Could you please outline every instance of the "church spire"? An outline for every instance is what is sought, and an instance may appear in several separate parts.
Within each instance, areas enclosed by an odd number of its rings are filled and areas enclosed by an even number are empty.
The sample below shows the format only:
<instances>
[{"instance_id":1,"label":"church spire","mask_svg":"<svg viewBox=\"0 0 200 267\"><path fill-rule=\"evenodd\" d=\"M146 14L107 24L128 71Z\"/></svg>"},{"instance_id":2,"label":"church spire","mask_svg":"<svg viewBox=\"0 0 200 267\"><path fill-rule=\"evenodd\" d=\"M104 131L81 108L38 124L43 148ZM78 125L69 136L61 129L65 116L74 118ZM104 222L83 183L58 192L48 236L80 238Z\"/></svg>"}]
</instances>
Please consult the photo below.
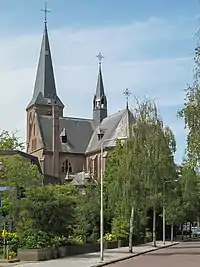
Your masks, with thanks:
<instances>
[{"instance_id":1,"label":"church spire","mask_svg":"<svg viewBox=\"0 0 200 267\"><path fill-rule=\"evenodd\" d=\"M103 80L102 76L102 72L101 68L103 56L100 52L96 57L98 58L99 62L99 70L97 84L96 88L96 92L93 99L93 119L95 127L99 125L104 118L107 117L107 99L104 90Z\"/></svg>"},{"instance_id":2,"label":"church spire","mask_svg":"<svg viewBox=\"0 0 200 267\"><path fill-rule=\"evenodd\" d=\"M41 47L36 77L33 95L32 99L27 108L27 109L33 105L35 104L39 104L46 105L53 101L55 102L56 100L57 105L63 108L65 107L57 95L55 82L54 75L51 53L48 34L47 23L47 12L51 12L47 9L47 5L45 2L45 8L41 11L44 11L44 29Z\"/></svg>"}]
</instances>

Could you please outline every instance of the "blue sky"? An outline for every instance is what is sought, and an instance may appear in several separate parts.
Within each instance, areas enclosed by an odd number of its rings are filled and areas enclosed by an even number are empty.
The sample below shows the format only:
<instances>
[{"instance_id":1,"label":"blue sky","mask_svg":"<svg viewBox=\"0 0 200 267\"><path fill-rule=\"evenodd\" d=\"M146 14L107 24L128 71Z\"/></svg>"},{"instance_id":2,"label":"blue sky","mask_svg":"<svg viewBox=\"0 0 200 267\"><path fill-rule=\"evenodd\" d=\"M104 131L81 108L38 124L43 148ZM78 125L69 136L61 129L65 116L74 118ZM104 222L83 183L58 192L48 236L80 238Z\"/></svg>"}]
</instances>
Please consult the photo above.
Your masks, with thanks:
<instances>
[{"instance_id":1,"label":"blue sky","mask_svg":"<svg viewBox=\"0 0 200 267\"><path fill-rule=\"evenodd\" d=\"M123 108L126 103L122 92L127 86L131 91L130 106L134 107L134 96L145 96L155 99L165 123L171 127L177 137L177 161L181 161L184 152L186 135L183 122L175 117L178 109L183 105L184 95L183 89L192 81L193 55L197 39L195 35L200 24L199 14L200 4L198 0L167 0L125 0L121 1L107 0L49 0L48 5L51 12L48 16L49 20L48 25L58 93L65 105L65 115L92 117L92 98L95 90L97 74L97 62L95 55L100 51L104 54L103 69L105 88L108 97L109 109L110 114ZM0 12L0 73L2 108L7 110L6 116L2 112L0 116L1 128L11 131L18 128L20 137L25 138L25 132L26 116L25 109L32 95L37 64L43 29L43 15L40 9L44 7L44 2L40 0L29 1L25 0L2 0Z\"/></svg>"}]
</instances>

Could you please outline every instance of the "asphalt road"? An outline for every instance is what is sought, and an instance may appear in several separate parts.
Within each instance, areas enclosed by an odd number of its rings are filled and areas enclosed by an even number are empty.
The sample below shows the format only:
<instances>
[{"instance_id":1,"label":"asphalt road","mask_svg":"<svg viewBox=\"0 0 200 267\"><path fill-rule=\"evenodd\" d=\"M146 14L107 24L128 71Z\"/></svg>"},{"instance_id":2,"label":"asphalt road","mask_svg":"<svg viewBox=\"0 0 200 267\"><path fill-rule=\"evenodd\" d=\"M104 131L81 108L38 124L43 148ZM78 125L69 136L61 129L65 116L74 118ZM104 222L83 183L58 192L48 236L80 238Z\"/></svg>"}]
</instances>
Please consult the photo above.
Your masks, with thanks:
<instances>
[{"instance_id":1,"label":"asphalt road","mask_svg":"<svg viewBox=\"0 0 200 267\"><path fill-rule=\"evenodd\" d=\"M114 267L195 267L200 266L200 241L198 240L199 241L185 242L178 245L163 249L158 250L150 253L135 257L131 259L119 262L114 264L109 265L107 266Z\"/></svg>"}]
</instances>

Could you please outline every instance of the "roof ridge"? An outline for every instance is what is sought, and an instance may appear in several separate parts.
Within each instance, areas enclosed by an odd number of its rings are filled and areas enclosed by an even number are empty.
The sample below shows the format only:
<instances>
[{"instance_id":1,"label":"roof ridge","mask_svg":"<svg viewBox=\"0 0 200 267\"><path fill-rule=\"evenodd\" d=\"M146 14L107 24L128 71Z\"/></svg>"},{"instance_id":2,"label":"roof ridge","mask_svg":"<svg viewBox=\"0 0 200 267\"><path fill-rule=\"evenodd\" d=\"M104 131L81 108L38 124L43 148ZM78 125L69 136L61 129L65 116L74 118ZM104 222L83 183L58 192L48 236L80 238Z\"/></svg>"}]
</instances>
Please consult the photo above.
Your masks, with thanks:
<instances>
[{"instance_id":1,"label":"roof ridge","mask_svg":"<svg viewBox=\"0 0 200 267\"><path fill-rule=\"evenodd\" d=\"M85 118L76 117L64 116L66 117L62 117L60 118L67 119L73 119L80 120L91 121L92 123L93 119Z\"/></svg>"}]
</instances>

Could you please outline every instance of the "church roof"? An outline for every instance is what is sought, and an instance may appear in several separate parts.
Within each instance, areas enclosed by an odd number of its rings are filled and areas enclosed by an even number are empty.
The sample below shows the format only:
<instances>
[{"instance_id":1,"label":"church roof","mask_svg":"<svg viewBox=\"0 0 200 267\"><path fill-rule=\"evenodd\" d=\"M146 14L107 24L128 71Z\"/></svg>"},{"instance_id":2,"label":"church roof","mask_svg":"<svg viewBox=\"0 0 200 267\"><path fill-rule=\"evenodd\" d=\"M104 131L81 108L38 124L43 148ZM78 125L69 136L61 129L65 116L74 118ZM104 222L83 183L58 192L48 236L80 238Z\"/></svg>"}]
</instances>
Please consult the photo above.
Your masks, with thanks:
<instances>
[{"instance_id":1,"label":"church roof","mask_svg":"<svg viewBox=\"0 0 200 267\"><path fill-rule=\"evenodd\" d=\"M116 139L114 138L129 136L130 127L131 123L133 123L134 119L133 115L130 110L126 108L126 109L120 111L110 116L105 118L101 123L95 130L93 134L86 150L86 153L90 153L95 151L99 151L101 147L102 142L103 142L108 139ZM113 140L105 143L105 147L111 147L115 145L115 141ZM99 134L102 134L101 138L99 138Z\"/></svg>"},{"instance_id":2,"label":"church roof","mask_svg":"<svg viewBox=\"0 0 200 267\"><path fill-rule=\"evenodd\" d=\"M83 154L85 153L87 147L91 137L94 130L93 127L93 121L89 119L78 118L66 117L60 117L59 119L60 131L60 135L64 128L67 134L67 143L61 143L60 141L60 152L66 152L78 154L78 153ZM51 151L52 151L52 117L48 116L38 116L39 123L44 144L46 150Z\"/></svg>"},{"instance_id":3,"label":"church roof","mask_svg":"<svg viewBox=\"0 0 200 267\"><path fill-rule=\"evenodd\" d=\"M45 104L43 105L49 104L50 99L51 100L56 100L57 104L62 107L64 107L63 103L61 101L57 95L55 81L53 67L50 47L48 34L46 22L45 25L42 42L40 53L38 66L37 70L35 83L33 95L32 99L27 108L27 109L33 105L36 104Z\"/></svg>"}]
</instances>

